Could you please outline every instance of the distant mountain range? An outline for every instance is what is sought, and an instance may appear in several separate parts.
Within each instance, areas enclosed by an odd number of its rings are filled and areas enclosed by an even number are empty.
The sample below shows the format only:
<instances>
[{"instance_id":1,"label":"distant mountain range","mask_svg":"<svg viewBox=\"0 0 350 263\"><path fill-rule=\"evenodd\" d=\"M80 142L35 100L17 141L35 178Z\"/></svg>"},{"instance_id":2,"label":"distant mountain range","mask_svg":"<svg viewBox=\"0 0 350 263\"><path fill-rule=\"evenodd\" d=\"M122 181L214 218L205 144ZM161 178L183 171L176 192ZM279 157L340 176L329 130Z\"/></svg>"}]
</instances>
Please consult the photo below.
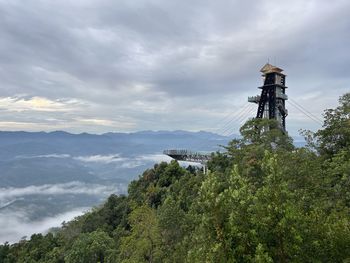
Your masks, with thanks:
<instances>
[{"instance_id":1,"label":"distant mountain range","mask_svg":"<svg viewBox=\"0 0 350 263\"><path fill-rule=\"evenodd\" d=\"M61 131L55 132L0 132L0 158L3 160L8 160L19 155L67 154L66 153L78 155L101 154L108 154L117 152L126 154L135 153L149 153L160 152L164 149L170 147L191 148L195 150L216 150L218 144L227 142L230 138L207 132L165 131L144 131L133 133L108 133L99 135L83 133L79 134L72 134Z\"/></svg>"},{"instance_id":2,"label":"distant mountain range","mask_svg":"<svg viewBox=\"0 0 350 263\"><path fill-rule=\"evenodd\" d=\"M0 168L1 172L0 179L0 187L23 187L31 185L62 183L73 181L80 181L94 183L113 178L119 182L127 183L141 172L145 165L149 165L157 160L147 160L147 156L158 155L159 159L164 149L175 148L210 151L216 151L220 149L220 145L226 145L230 138L207 132L167 131L144 131L133 133L108 133L100 135L83 133L79 134L73 134L61 131L53 132L0 132ZM108 161L111 156L115 158ZM139 161L142 157L144 162ZM133 161L133 166L129 163Z\"/></svg>"},{"instance_id":3,"label":"distant mountain range","mask_svg":"<svg viewBox=\"0 0 350 263\"><path fill-rule=\"evenodd\" d=\"M0 230L0 242L5 240L16 241L25 233L30 234L34 227L37 231L43 231L39 226L51 227L61 223L55 221L65 219L67 215L73 216L73 211L81 211L99 204L111 193L126 194L127 184L134 179L146 169L161 161L167 161L171 159L161 153L166 149L189 149L197 151L216 151L221 149L220 145L226 145L231 138L207 132L167 131L144 131L132 133L108 133L99 135L83 133L79 134L73 134L61 131L49 132L9 132L1 131L0 136L0 223L10 226L16 221L16 228Z\"/></svg>"}]
</instances>

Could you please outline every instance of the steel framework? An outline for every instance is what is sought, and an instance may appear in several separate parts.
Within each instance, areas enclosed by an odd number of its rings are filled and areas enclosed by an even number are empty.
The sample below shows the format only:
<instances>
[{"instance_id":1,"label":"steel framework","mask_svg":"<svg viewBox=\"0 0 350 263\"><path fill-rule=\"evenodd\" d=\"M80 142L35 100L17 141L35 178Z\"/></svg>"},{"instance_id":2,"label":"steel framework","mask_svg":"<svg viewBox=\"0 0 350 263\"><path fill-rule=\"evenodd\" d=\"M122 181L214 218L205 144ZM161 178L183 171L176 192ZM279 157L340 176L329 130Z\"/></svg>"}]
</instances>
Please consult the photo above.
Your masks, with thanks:
<instances>
[{"instance_id":1,"label":"steel framework","mask_svg":"<svg viewBox=\"0 0 350 263\"><path fill-rule=\"evenodd\" d=\"M283 70L277 67L267 63L261 70L264 81L264 85L258 88L262 89L260 96L248 97L248 102L256 103L258 106L256 118L262 118L275 119L278 121L280 128L284 131L286 131L286 116L288 115L288 111L285 107L285 101L289 98L285 93L286 86L285 85L285 81L286 75L282 74Z\"/></svg>"}]
</instances>

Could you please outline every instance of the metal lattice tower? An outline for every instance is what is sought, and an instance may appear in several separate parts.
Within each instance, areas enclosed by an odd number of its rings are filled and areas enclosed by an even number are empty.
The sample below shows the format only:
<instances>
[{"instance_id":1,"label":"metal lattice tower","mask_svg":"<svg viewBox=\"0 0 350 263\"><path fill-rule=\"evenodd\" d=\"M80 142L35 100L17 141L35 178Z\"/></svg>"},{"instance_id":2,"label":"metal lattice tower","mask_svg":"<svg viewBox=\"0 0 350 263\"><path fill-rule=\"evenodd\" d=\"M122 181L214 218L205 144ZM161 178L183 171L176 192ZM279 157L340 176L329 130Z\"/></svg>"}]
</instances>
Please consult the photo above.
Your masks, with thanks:
<instances>
[{"instance_id":1,"label":"metal lattice tower","mask_svg":"<svg viewBox=\"0 0 350 263\"><path fill-rule=\"evenodd\" d=\"M286 87L285 82L286 75L282 74L283 69L277 67L268 63L259 71L263 73L264 85L259 89L262 89L260 96L248 97L248 102L257 103L258 107L256 118L261 118L274 119L278 121L280 128L284 131L286 131L286 117L288 113L287 109L285 107L285 102L288 98L285 92Z\"/></svg>"}]
</instances>

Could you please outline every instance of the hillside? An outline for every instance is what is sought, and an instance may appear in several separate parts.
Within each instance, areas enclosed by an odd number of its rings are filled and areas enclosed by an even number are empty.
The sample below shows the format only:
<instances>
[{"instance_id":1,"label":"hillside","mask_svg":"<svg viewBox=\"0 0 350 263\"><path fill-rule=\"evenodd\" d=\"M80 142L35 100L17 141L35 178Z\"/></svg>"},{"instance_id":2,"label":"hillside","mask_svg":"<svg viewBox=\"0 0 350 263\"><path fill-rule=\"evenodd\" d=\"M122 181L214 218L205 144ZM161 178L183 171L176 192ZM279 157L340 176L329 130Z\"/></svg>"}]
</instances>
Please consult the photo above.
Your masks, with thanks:
<instances>
[{"instance_id":1,"label":"hillside","mask_svg":"<svg viewBox=\"0 0 350 263\"><path fill-rule=\"evenodd\" d=\"M303 132L308 139L308 147L295 148L292 139L278 129L275 122L266 119L248 121L241 128L241 138L233 140L227 145L225 153L215 154L209 165L210 174L204 176L200 170L191 167L184 168L174 161L169 164L162 162L147 170L136 180L130 183L127 195L111 195L103 205L65 224L48 235L34 234L31 238L12 245L5 244L0 247L0 262L140 262L348 262L350 258L350 112L350 92L341 97L339 107L332 110L326 110L323 128L315 133Z\"/></svg>"}]
</instances>

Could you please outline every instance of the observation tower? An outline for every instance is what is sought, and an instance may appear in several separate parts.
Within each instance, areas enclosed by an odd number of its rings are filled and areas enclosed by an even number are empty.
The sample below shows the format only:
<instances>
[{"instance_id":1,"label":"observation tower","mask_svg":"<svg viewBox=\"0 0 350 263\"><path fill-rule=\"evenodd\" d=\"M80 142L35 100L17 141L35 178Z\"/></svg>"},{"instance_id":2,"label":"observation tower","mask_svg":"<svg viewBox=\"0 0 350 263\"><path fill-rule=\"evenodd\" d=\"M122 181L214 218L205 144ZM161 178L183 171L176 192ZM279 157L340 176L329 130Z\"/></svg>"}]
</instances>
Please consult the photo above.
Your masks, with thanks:
<instances>
[{"instance_id":1,"label":"observation tower","mask_svg":"<svg viewBox=\"0 0 350 263\"><path fill-rule=\"evenodd\" d=\"M263 68L259 71L262 72L263 82L263 86L258 88L262 90L260 95L248 97L248 102L254 103L258 104L256 118L261 118L274 119L278 122L281 129L286 133L286 116L288 115L288 111L285 107L285 101L288 100L288 96L285 93L286 88L285 83L286 75L282 73L283 69L279 68L268 63L263 66Z\"/></svg>"},{"instance_id":2,"label":"observation tower","mask_svg":"<svg viewBox=\"0 0 350 263\"><path fill-rule=\"evenodd\" d=\"M286 117L289 113L285 107L285 101L289 99L285 92L286 89L285 82L286 75L282 73L283 69L280 68L267 63L263 67L260 71L262 73L263 81L263 86L259 87L261 90L261 95L250 97L248 97L248 102L254 103L258 104L256 118L276 119L280 128L284 132L286 132ZM195 152L187 150L177 150L173 149L171 150L165 150L163 153L178 161L187 161L199 163L203 165L203 169L205 174L208 172L206 164L212 157L211 153L199 152Z\"/></svg>"}]
</instances>

